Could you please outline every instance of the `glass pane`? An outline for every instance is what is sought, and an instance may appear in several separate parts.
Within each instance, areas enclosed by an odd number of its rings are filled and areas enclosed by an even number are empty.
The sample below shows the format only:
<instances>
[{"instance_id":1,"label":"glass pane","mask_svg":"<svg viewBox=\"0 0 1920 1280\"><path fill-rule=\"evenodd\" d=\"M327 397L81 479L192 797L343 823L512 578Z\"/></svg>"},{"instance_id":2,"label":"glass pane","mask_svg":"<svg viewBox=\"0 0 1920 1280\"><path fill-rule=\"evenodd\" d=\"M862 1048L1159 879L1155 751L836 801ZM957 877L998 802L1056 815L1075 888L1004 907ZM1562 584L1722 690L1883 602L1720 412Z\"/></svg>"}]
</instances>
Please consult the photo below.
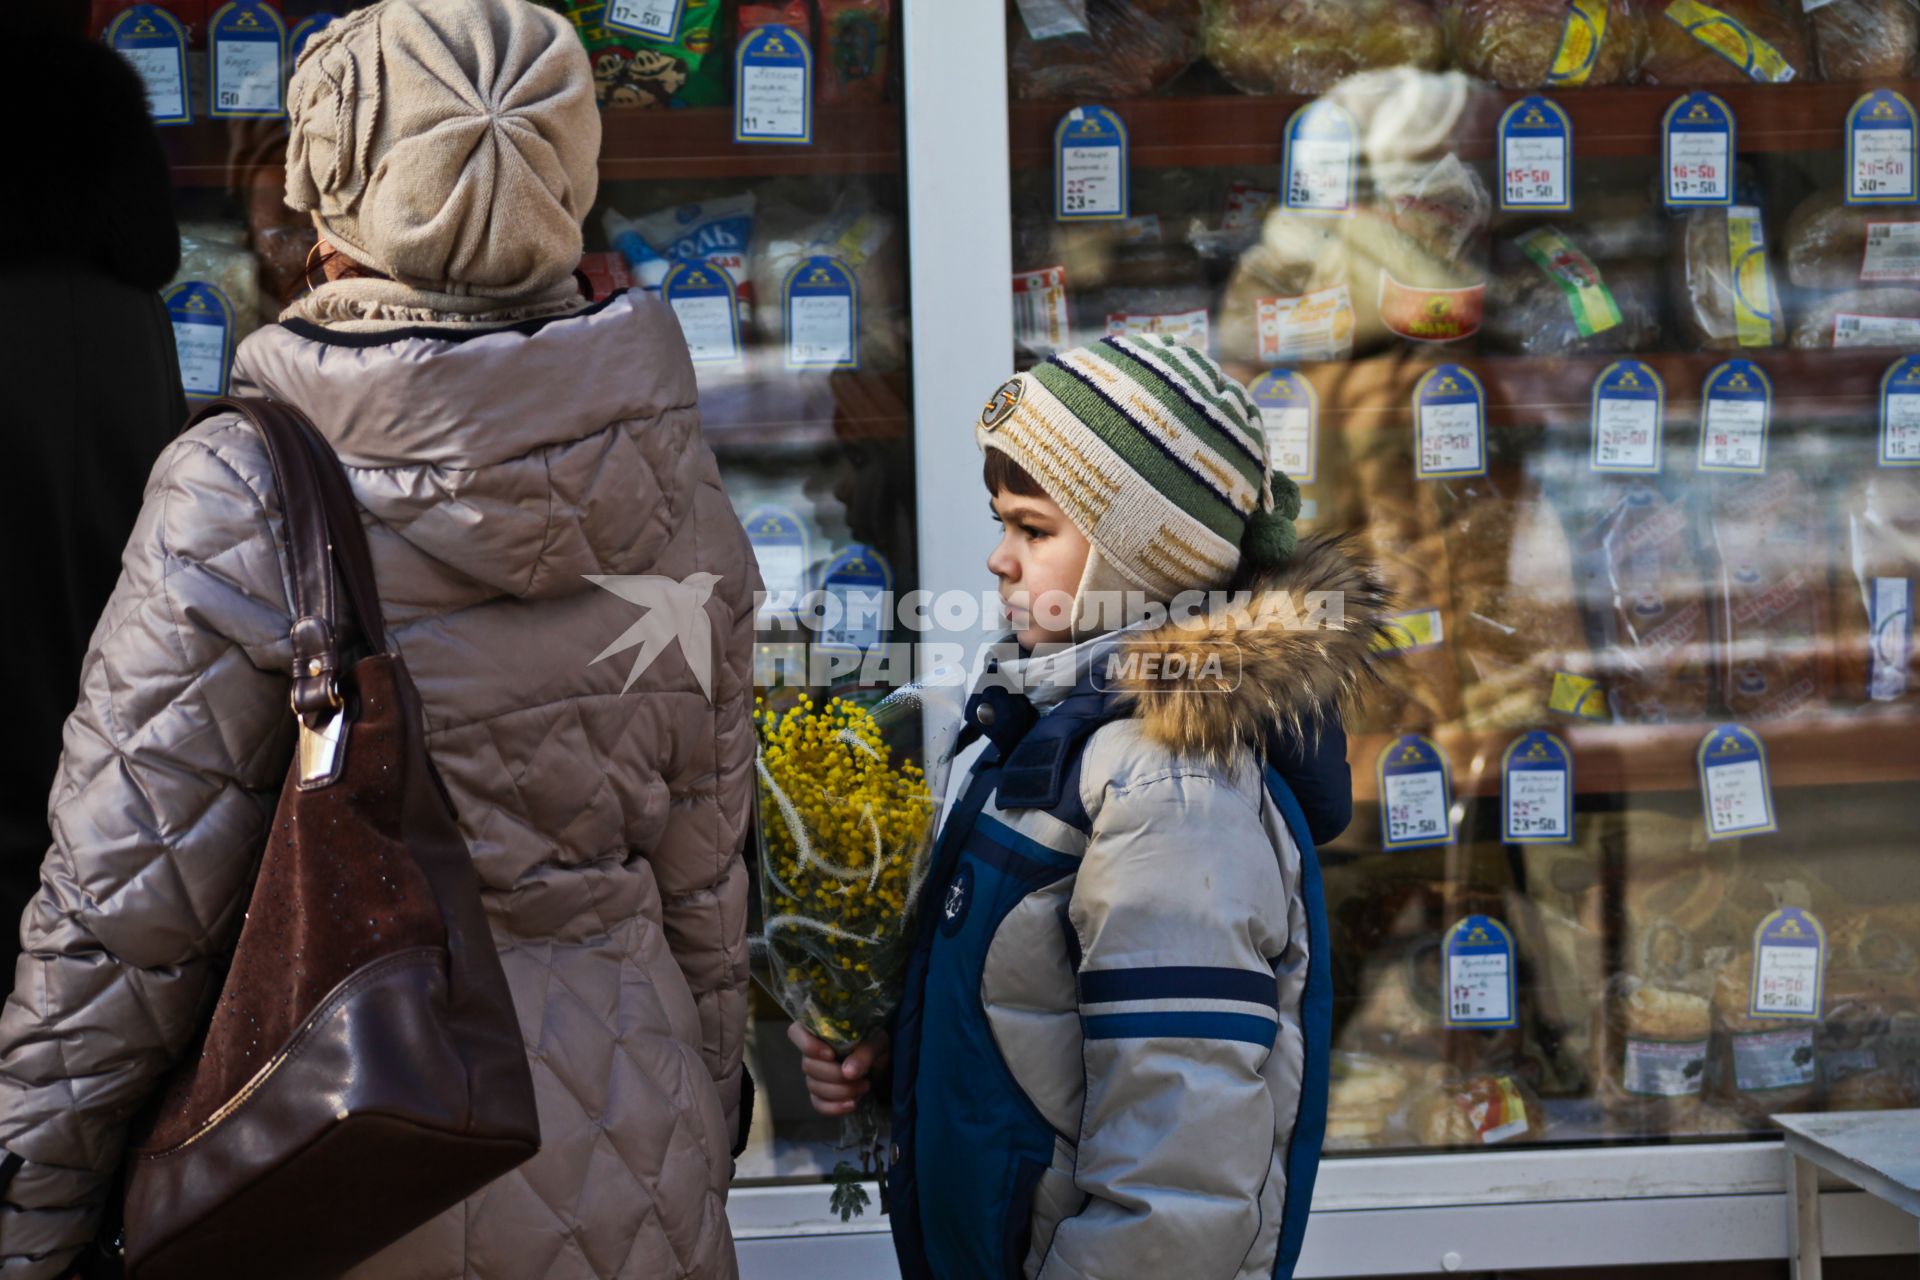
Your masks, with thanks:
<instances>
[{"instance_id":1,"label":"glass pane","mask_svg":"<svg viewBox=\"0 0 1920 1280\"><path fill-rule=\"evenodd\" d=\"M1356 818L1321 855L1329 897L1336 996L1330 1150L1367 1152L1760 1135L1771 1112L1920 1103L1920 885L1901 858L1920 764L1920 686L1910 614L1920 549L1920 438L1899 395L1920 339L1920 214L1913 184L1915 15L1897 5L1717 3L1742 33L1741 59L1689 4L1501 0L1021 0L1009 11L1016 363L1111 335L1168 332L1208 351L1256 392L1276 460L1303 484L1302 531L1354 535L1397 593L1399 625L1350 732Z\"/></svg>"}]
</instances>

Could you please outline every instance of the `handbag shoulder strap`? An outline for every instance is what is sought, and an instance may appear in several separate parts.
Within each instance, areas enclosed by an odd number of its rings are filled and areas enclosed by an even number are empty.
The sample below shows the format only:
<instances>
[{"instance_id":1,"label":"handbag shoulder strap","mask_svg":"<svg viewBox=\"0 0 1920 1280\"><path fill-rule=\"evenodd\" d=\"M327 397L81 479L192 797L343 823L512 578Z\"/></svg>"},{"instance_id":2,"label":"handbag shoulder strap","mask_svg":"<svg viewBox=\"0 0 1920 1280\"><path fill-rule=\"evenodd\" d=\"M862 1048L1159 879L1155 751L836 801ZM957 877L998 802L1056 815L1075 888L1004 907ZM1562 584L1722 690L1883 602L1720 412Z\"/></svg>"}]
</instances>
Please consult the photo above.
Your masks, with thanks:
<instances>
[{"instance_id":1,"label":"handbag shoulder strap","mask_svg":"<svg viewBox=\"0 0 1920 1280\"><path fill-rule=\"evenodd\" d=\"M221 413L236 413L248 421L265 441L284 514L284 549L293 579L294 710L302 716L323 716L341 705L338 678L350 640L356 633L369 652L385 652L386 638L369 549L350 485L336 453L303 413L290 405L263 397L234 397L208 401L188 425ZM336 590L336 582L344 587L344 603Z\"/></svg>"}]
</instances>

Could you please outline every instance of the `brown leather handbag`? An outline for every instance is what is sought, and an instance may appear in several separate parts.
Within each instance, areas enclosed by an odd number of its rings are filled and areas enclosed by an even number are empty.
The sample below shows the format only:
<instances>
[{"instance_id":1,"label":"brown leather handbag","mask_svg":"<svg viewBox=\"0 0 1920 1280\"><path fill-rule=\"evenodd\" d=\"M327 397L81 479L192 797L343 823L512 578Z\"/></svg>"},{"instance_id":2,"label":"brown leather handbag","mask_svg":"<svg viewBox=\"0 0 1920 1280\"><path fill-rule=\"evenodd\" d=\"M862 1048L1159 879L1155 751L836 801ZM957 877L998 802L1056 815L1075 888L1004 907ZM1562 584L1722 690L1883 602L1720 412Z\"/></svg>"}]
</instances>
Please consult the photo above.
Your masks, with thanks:
<instances>
[{"instance_id":1,"label":"brown leather handbag","mask_svg":"<svg viewBox=\"0 0 1920 1280\"><path fill-rule=\"evenodd\" d=\"M535 1154L539 1141L533 1086L517 1018L450 800L426 753L421 703L399 654L389 651L364 532L337 456L302 414L273 400L215 400L198 416L238 412L265 438L285 513L284 548L294 587L292 703L299 737L234 955L205 1036L170 1082L127 1157L123 1234L126 1271L135 1280L334 1277Z\"/></svg>"}]
</instances>

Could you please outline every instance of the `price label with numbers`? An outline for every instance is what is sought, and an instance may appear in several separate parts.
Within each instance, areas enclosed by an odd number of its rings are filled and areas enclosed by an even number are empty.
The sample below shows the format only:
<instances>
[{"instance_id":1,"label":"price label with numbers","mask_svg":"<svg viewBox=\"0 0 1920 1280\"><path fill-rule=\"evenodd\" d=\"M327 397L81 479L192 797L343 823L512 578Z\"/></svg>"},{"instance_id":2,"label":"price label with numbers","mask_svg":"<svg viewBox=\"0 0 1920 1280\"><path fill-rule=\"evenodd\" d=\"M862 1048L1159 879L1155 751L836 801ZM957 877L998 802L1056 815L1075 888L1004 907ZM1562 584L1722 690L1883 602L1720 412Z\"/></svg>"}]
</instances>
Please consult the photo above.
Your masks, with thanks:
<instances>
[{"instance_id":1,"label":"price label with numbers","mask_svg":"<svg viewBox=\"0 0 1920 1280\"><path fill-rule=\"evenodd\" d=\"M275 119L284 115L286 28L277 11L260 0L236 0L219 10L208 23L211 56L210 115L221 118Z\"/></svg>"},{"instance_id":2,"label":"price label with numbers","mask_svg":"<svg viewBox=\"0 0 1920 1280\"><path fill-rule=\"evenodd\" d=\"M1358 130L1349 112L1323 97L1294 112L1285 129L1282 174L1282 204L1287 210L1309 214L1338 215L1349 213L1355 206L1358 164Z\"/></svg>"},{"instance_id":3,"label":"price label with numbers","mask_svg":"<svg viewBox=\"0 0 1920 1280\"><path fill-rule=\"evenodd\" d=\"M1920 467L1920 356L1902 356L1891 365L1881 380L1879 465L1883 467Z\"/></svg>"},{"instance_id":4,"label":"price label with numbers","mask_svg":"<svg viewBox=\"0 0 1920 1280\"><path fill-rule=\"evenodd\" d=\"M788 275L783 293L789 369L853 369L859 366L858 284L850 267L830 256L816 256L803 260Z\"/></svg>"},{"instance_id":5,"label":"price label with numbers","mask_svg":"<svg viewBox=\"0 0 1920 1280\"><path fill-rule=\"evenodd\" d=\"M289 55L287 61L287 68L290 75L305 47L312 38L338 19L336 15L319 11L307 17L295 26L289 41Z\"/></svg>"},{"instance_id":6,"label":"price label with numbers","mask_svg":"<svg viewBox=\"0 0 1920 1280\"><path fill-rule=\"evenodd\" d=\"M1486 469L1485 392L1480 380L1469 370L1458 364L1441 364L1422 376L1413 392L1416 439L1416 475L1421 479L1484 474Z\"/></svg>"},{"instance_id":7,"label":"price label with numbers","mask_svg":"<svg viewBox=\"0 0 1920 1280\"><path fill-rule=\"evenodd\" d=\"M1128 140L1125 124L1115 112L1100 106L1077 107L1062 118L1055 130L1055 217L1060 221L1126 220L1129 214Z\"/></svg>"},{"instance_id":8,"label":"price label with numbers","mask_svg":"<svg viewBox=\"0 0 1920 1280\"><path fill-rule=\"evenodd\" d=\"M226 395L234 342L234 316L232 306L220 289L208 283L191 281L175 285L164 291L163 300L169 313L183 388L188 398L216 398Z\"/></svg>"},{"instance_id":9,"label":"price label with numbers","mask_svg":"<svg viewBox=\"0 0 1920 1280\"><path fill-rule=\"evenodd\" d=\"M1248 388L1259 411L1274 467L1302 485L1313 483L1317 473L1317 396L1311 384L1295 371L1273 370L1260 375Z\"/></svg>"},{"instance_id":10,"label":"price label with numbers","mask_svg":"<svg viewBox=\"0 0 1920 1280\"><path fill-rule=\"evenodd\" d=\"M1395 740L1382 752L1377 767L1384 848L1391 850L1444 845L1452 841L1450 775L1445 756L1434 742L1419 735L1405 735Z\"/></svg>"},{"instance_id":11,"label":"price label with numbers","mask_svg":"<svg viewBox=\"0 0 1920 1280\"><path fill-rule=\"evenodd\" d=\"M762 507L751 512L743 522L759 568L764 588L758 611L758 626L763 628L774 620L794 618L808 587L810 565L808 536L804 522L791 511L777 507Z\"/></svg>"},{"instance_id":12,"label":"price label with numbers","mask_svg":"<svg viewBox=\"0 0 1920 1280\"><path fill-rule=\"evenodd\" d=\"M755 28L740 39L735 58L735 141L746 143L805 144L811 143L813 60L811 49L804 35L785 25L769 25Z\"/></svg>"},{"instance_id":13,"label":"price label with numbers","mask_svg":"<svg viewBox=\"0 0 1920 1280\"><path fill-rule=\"evenodd\" d=\"M605 8L604 23L608 29L670 44L678 38L686 0L609 0Z\"/></svg>"},{"instance_id":14,"label":"price label with numbers","mask_svg":"<svg viewBox=\"0 0 1920 1280\"><path fill-rule=\"evenodd\" d=\"M1701 471L1761 474L1766 470L1772 395L1771 381L1766 373L1751 361L1733 358L1711 371L1703 387L1698 467Z\"/></svg>"},{"instance_id":15,"label":"price label with numbers","mask_svg":"<svg viewBox=\"0 0 1920 1280\"><path fill-rule=\"evenodd\" d=\"M1627 358L1608 365L1596 380L1592 395L1592 431L1591 470L1601 473L1658 474L1663 467L1664 383L1656 371L1643 361Z\"/></svg>"},{"instance_id":16,"label":"price label with numbers","mask_svg":"<svg viewBox=\"0 0 1920 1280\"><path fill-rule=\"evenodd\" d=\"M1457 922L1444 937L1443 951L1447 988L1443 1011L1443 1025L1452 1028L1496 1028L1517 1026L1515 991L1516 983L1513 936L1502 923L1486 915L1471 915Z\"/></svg>"},{"instance_id":17,"label":"price label with numbers","mask_svg":"<svg viewBox=\"0 0 1920 1280\"><path fill-rule=\"evenodd\" d=\"M707 262L683 262L675 265L662 281L661 294L677 317L694 364L713 364L734 361L740 356L739 315L736 292L729 273Z\"/></svg>"},{"instance_id":18,"label":"price label with numbers","mask_svg":"<svg viewBox=\"0 0 1920 1280\"><path fill-rule=\"evenodd\" d=\"M186 56L187 40L185 29L171 13L152 4L139 4L120 12L105 30L104 41L132 65L144 87L150 114L156 125L183 125L191 122Z\"/></svg>"},{"instance_id":19,"label":"price label with numbers","mask_svg":"<svg viewBox=\"0 0 1920 1280\"><path fill-rule=\"evenodd\" d=\"M1757 1019L1817 1019L1821 1011L1827 943L1823 927L1808 911L1790 907L1776 910L1765 918L1755 930L1753 974L1748 1015Z\"/></svg>"},{"instance_id":20,"label":"price label with numbers","mask_svg":"<svg viewBox=\"0 0 1920 1280\"><path fill-rule=\"evenodd\" d=\"M1573 755L1565 742L1551 732L1532 731L1513 741L1502 756L1503 840L1509 843L1570 843L1573 838Z\"/></svg>"},{"instance_id":21,"label":"price label with numbers","mask_svg":"<svg viewBox=\"0 0 1920 1280\"><path fill-rule=\"evenodd\" d=\"M865 650L879 644L886 636L892 579L891 568L881 554L868 546L853 544L834 557L823 575L822 592L826 599L826 626L819 634L817 644L833 648Z\"/></svg>"},{"instance_id":22,"label":"price label with numbers","mask_svg":"<svg viewBox=\"0 0 1920 1280\"><path fill-rule=\"evenodd\" d=\"M1920 152L1914 108L1906 98L1891 90L1877 89L1859 98L1847 116L1847 205L1914 203L1920 196L1915 174L1920 171Z\"/></svg>"},{"instance_id":23,"label":"price label with numbers","mask_svg":"<svg viewBox=\"0 0 1920 1280\"><path fill-rule=\"evenodd\" d=\"M1572 207L1570 172L1572 152L1572 124L1566 112L1550 99L1532 95L1508 107L1499 123L1500 207L1505 210L1571 211Z\"/></svg>"},{"instance_id":24,"label":"price label with numbers","mask_svg":"<svg viewBox=\"0 0 1920 1280\"><path fill-rule=\"evenodd\" d=\"M1733 202L1733 159L1736 153L1736 125L1732 109L1719 97L1702 91L1683 96L1671 105L1663 118L1663 184L1665 203L1670 207L1730 206Z\"/></svg>"},{"instance_id":25,"label":"price label with numbers","mask_svg":"<svg viewBox=\"0 0 1920 1280\"><path fill-rule=\"evenodd\" d=\"M1755 732L1740 725L1723 725L1705 735L1698 752L1703 804L1706 813L1708 838L1716 840L1771 832L1776 829L1764 744Z\"/></svg>"}]
</instances>

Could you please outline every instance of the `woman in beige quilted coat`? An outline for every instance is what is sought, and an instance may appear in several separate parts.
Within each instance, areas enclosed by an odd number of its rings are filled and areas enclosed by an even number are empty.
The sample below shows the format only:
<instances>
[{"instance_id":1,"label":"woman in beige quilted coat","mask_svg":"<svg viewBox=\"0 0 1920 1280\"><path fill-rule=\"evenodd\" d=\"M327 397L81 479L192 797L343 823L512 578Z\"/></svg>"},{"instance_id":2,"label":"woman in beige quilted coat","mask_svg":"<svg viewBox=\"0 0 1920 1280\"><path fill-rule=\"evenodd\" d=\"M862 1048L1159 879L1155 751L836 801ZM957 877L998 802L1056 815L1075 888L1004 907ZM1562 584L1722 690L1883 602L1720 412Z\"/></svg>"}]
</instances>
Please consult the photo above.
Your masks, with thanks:
<instances>
[{"instance_id":1,"label":"woman in beige quilted coat","mask_svg":"<svg viewBox=\"0 0 1920 1280\"><path fill-rule=\"evenodd\" d=\"M674 318L638 293L590 307L571 278L596 190L599 128L588 61L565 21L522 0L390 0L335 24L308 46L292 83L288 199L342 257L321 286L239 348L235 388L300 406L339 451L364 514L391 636L422 692L429 740L470 846L531 1059L544 1146L537 1157L354 1270L351 1280L653 1280L735 1274L724 1203L741 1104L747 878L741 855L750 791L754 560L700 433L694 376ZM24 951L0 1025L0 1142L11 1181L0 1204L0 1278L46 1280L66 1274L92 1236L133 1115L195 1033L218 957L233 939L292 746L288 589L279 501L262 441L234 416L218 416L179 437L154 468L117 589L93 637L50 806L54 843L22 927Z\"/></svg>"}]
</instances>

